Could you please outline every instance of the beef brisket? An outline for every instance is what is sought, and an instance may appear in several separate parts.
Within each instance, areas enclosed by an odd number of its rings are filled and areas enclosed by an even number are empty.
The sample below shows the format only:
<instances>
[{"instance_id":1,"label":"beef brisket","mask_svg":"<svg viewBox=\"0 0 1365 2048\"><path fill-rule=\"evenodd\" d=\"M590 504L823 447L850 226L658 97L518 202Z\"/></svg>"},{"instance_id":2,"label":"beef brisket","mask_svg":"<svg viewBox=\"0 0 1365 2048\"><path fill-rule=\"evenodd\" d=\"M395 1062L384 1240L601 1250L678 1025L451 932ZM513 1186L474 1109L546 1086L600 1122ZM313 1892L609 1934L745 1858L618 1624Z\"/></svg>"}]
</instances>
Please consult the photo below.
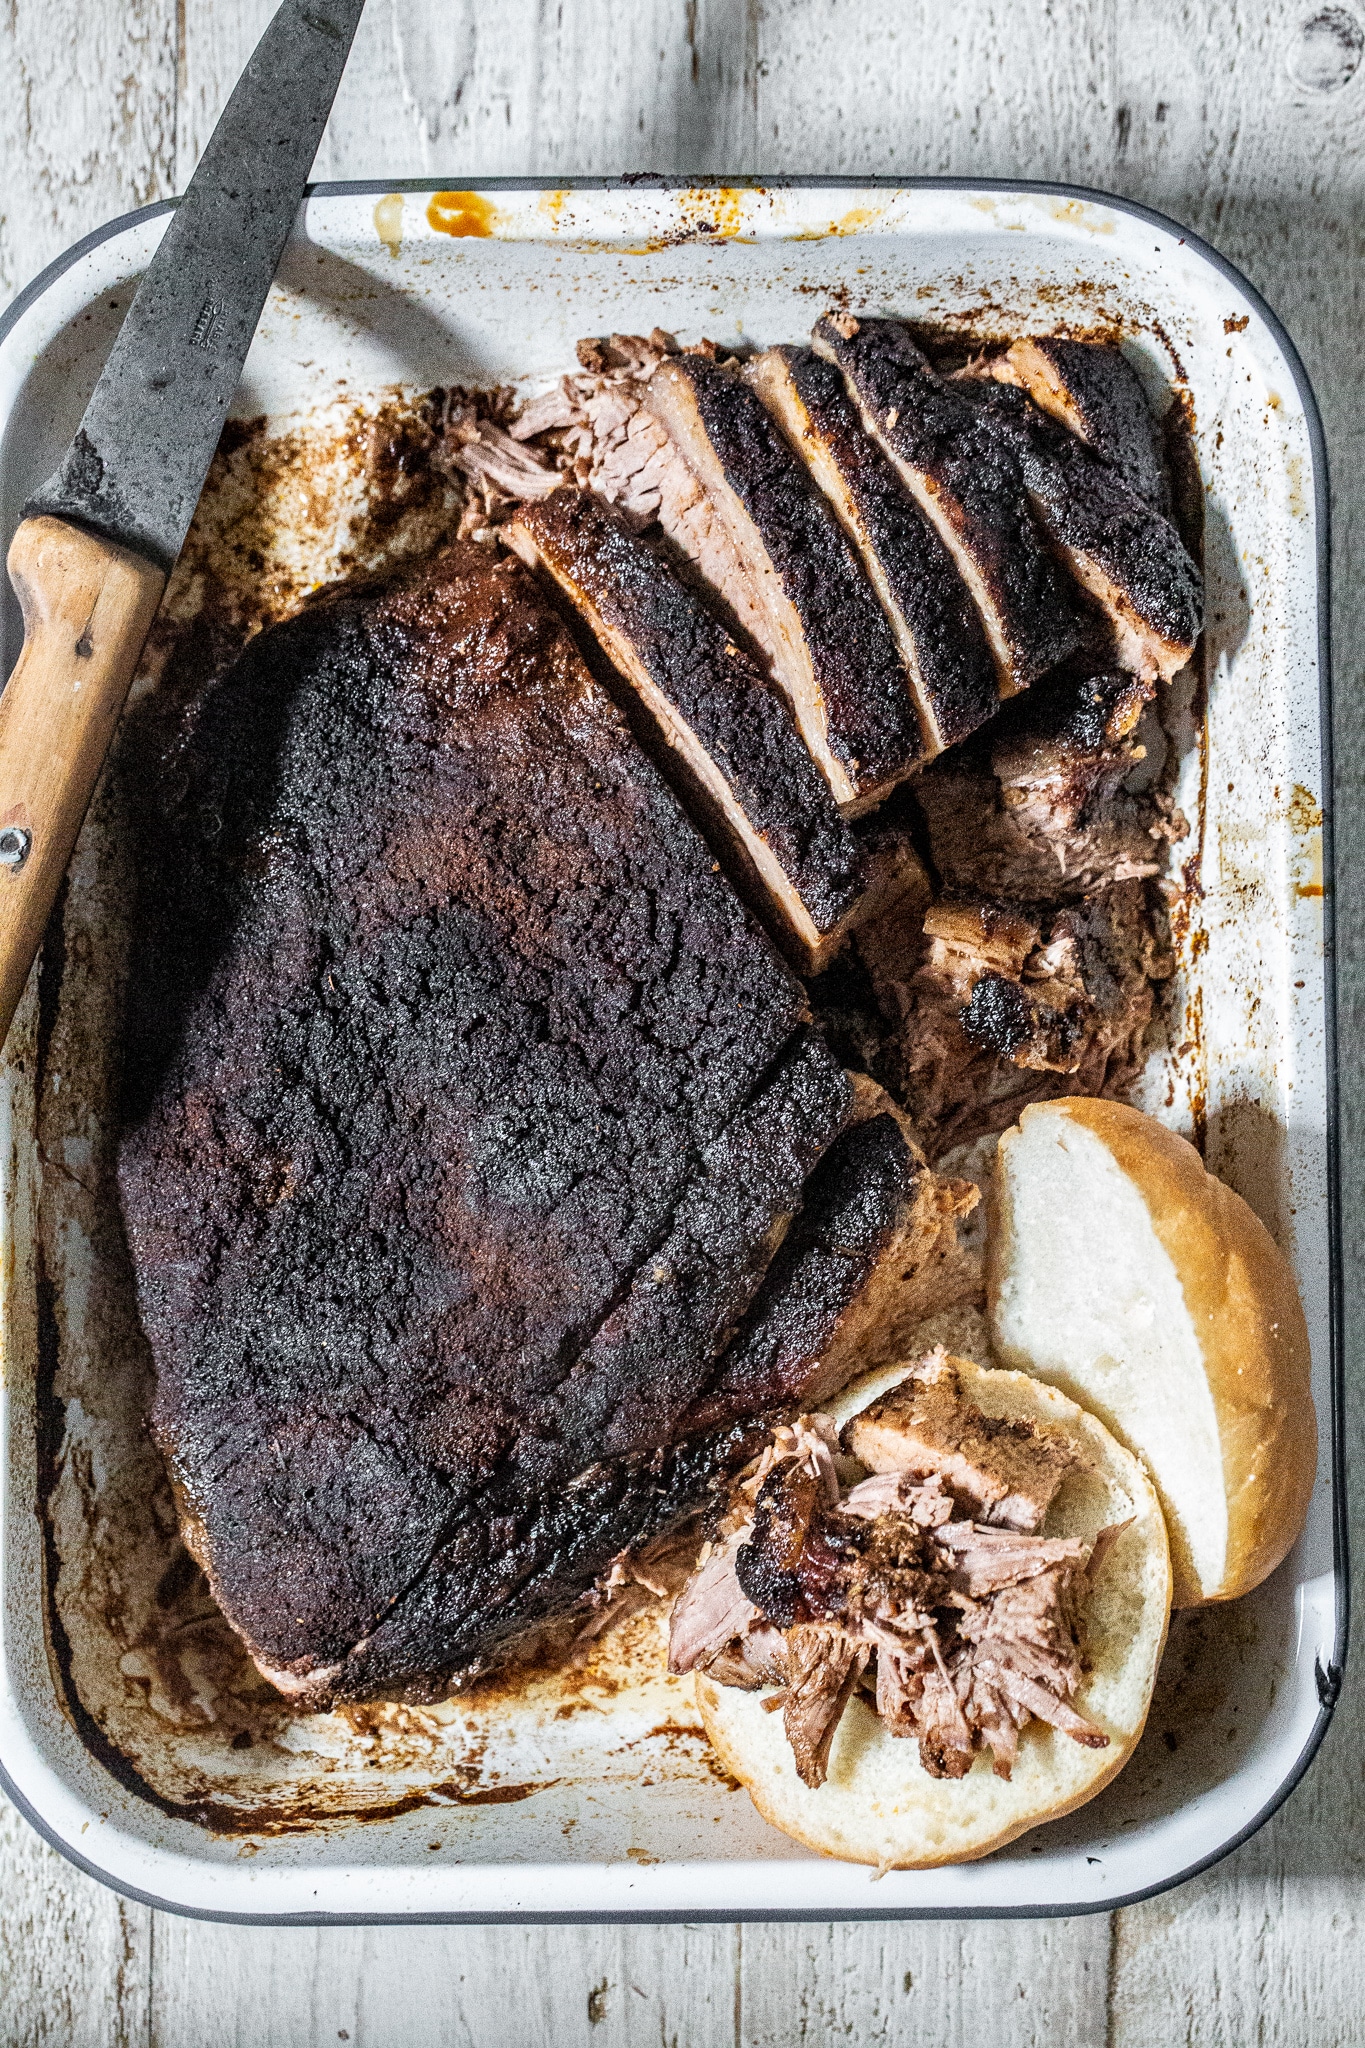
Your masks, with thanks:
<instances>
[{"instance_id":1,"label":"beef brisket","mask_svg":"<svg viewBox=\"0 0 1365 2048\"><path fill-rule=\"evenodd\" d=\"M978 373L1018 387L1118 473L1150 508L1162 513L1169 510L1169 488L1161 460L1158 430L1136 371L1118 345L1053 336L1019 339L1009 349L979 365Z\"/></svg>"},{"instance_id":2,"label":"beef brisket","mask_svg":"<svg viewBox=\"0 0 1365 2048\"><path fill-rule=\"evenodd\" d=\"M859 837L843 816L796 730L787 704L757 663L673 565L596 496L565 486L503 529L509 543L544 567L575 606L621 678L655 758L677 780L737 883L804 971L817 972L837 950L849 928L921 877L909 839Z\"/></svg>"},{"instance_id":3,"label":"beef brisket","mask_svg":"<svg viewBox=\"0 0 1365 2048\"><path fill-rule=\"evenodd\" d=\"M745 1429L679 1442L679 1426L760 1290L810 1172L848 1113L848 1082L802 1022L803 992L744 913L697 834L516 564L464 545L403 584L322 604L257 639L166 757L147 806L139 949L131 982L121 1189L143 1316L157 1365L154 1429L170 1460L188 1535L226 1612L269 1674L307 1703L396 1692L431 1694L487 1657L501 1636L572 1600L619 1550L693 1502Z\"/></svg>"},{"instance_id":4,"label":"beef brisket","mask_svg":"<svg viewBox=\"0 0 1365 2048\"><path fill-rule=\"evenodd\" d=\"M1058 903L1074 900L1112 883L1156 876L1167 844L1183 832L1184 821L1153 781L1146 741L1165 746L1158 723L1138 724L1151 686L1123 673L1051 678L1004 710L987 735L934 766L916 785L916 803L935 872L946 891L1003 901Z\"/></svg>"},{"instance_id":5,"label":"beef brisket","mask_svg":"<svg viewBox=\"0 0 1365 2048\"><path fill-rule=\"evenodd\" d=\"M1036 519L1057 555L1110 622L1118 664L1142 677L1168 680L1192 658L1203 623L1203 579L1171 521L1155 510L1113 469L1047 416L1020 389L975 380L968 384L995 430L1016 456Z\"/></svg>"},{"instance_id":6,"label":"beef brisket","mask_svg":"<svg viewBox=\"0 0 1365 2048\"><path fill-rule=\"evenodd\" d=\"M1073 1705L1083 1674L1083 1608L1119 1528L1103 1530L1094 1542L1036 1534L1056 1489L1077 1458L1060 1434L988 1419L962 1396L956 1363L940 1351L920 1363L908 1388L897 1389L845 1430L846 1446L861 1464L872 1449L884 1469L874 1478L843 1482L832 1458L837 1442L829 1417L811 1414L776 1435L733 1490L729 1531L684 1587L673 1609L670 1668L704 1671L719 1684L780 1687L763 1705L781 1710L797 1773L813 1789L825 1782L833 1737L855 1690L864 1685L890 1734L917 1740L921 1766L934 1777L961 1778L983 1746L992 1750L995 1774L1010 1778L1021 1731L1036 1717L1088 1747L1107 1747L1108 1737ZM1017 1530L980 1524L981 1506L1016 1509L1024 1526Z\"/></svg>"},{"instance_id":7,"label":"beef brisket","mask_svg":"<svg viewBox=\"0 0 1365 2048\"><path fill-rule=\"evenodd\" d=\"M960 742L992 716L999 704L997 677L985 631L953 559L880 448L865 433L838 370L809 349L778 346L757 357L745 372L818 482L857 550L890 622L917 701L929 756Z\"/></svg>"},{"instance_id":8,"label":"beef brisket","mask_svg":"<svg viewBox=\"0 0 1365 2048\"><path fill-rule=\"evenodd\" d=\"M775 1257L766 1286L687 1420L691 1429L716 1428L778 1404L824 1400L853 1374L900 1357L908 1333L929 1313L970 1297L977 1284L976 1269L959 1248L956 1223L974 1207L977 1193L970 1183L941 1179L928 1169L906 1118L884 1092L860 1076L850 1126L832 1143L807 1185L803 1208Z\"/></svg>"},{"instance_id":9,"label":"beef brisket","mask_svg":"<svg viewBox=\"0 0 1365 2048\"><path fill-rule=\"evenodd\" d=\"M1027 1102L1065 1094L1121 1094L1139 1072L1153 1005L1153 984L1172 971L1141 882L1128 881L1061 905L1004 903L943 896L920 920L893 911L859 932L848 955L812 984L812 1009L839 1055L868 1069L908 1112L931 1159L971 1138L1007 1127Z\"/></svg>"},{"instance_id":10,"label":"beef brisket","mask_svg":"<svg viewBox=\"0 0 1365 2048\"><path fill-rule=\"evenodd\" d=\"M814 331L814 349L841 371L866 432L878 442L952 554L981 615L997 666L1001 695L1013 695L1075 652L1085 642L1087 627L1038 530L1017 455L964 387L938 377L902 322L834 314L821 319Z\"/></svg>"},{"instance_id":11,"label":"beef brisket","mask_svg":"<svg viewBox=\"0 0 1365 2048\"><path fill-rule=\"evenodd\" d=\"M840 524L756 395L737 371L694 354L666 358L649 382L647 402L685 458L728 533L763 615L756 631L793 709L798 728L841 805L854 814L872 807L919 763L925 751L918 716L888 622Z\"/></svg>"}]
</instances>

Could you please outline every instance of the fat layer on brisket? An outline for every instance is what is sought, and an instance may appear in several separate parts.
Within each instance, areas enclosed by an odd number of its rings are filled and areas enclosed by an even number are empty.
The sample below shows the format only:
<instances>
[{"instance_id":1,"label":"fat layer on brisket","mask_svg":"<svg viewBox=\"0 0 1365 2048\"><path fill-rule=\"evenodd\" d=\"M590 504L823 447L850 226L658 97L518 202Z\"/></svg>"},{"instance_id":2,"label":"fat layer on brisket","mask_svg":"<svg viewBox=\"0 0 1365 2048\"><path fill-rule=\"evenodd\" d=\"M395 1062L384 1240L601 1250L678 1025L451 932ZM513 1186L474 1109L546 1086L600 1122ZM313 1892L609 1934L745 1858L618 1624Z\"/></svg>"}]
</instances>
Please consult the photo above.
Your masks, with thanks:
<instances>
[{"instance_id":1,"label":"fat layer on brisket","mask_svg":"<svg viewBox=\"0 0 1365 2048\"><path fill-rule=\"evenodd\" d=\"M862 1412L839 1440L829 1418L816 1412L777 1432L734 1493L730 1524L674 1604L670 1668L705 1671L720 1684L780 1688L763 1704L782 1713L797 1772L814 1789L824 1783L838 1723L861 1686L890 1734L916 1739L922 1768L937 1778L961 1778L984 1747L999 1777L1011 1776L1021 1733L1036 1717L1089 1747L1107 1747L1108 1737L1073 1704L1084 1674L1083 1613L1086 1596L1118 1528L1090 1542L1039 1535L1048 1504L1077 1457L1065 1437L1029 1424L991 1422L962 1397L956 1363L940 1350L925 1358L901 1385ZM875 1470L850 1484L841 1479L835 1458L842 1447Z\"/></svg>"},{"instance_id":2,"label":"fat layer on brisket","mask_svg":"<svg viewBox=\"0 0 1365 2048\"><path fill-rule=\"evenodd\" d=\"M140 945L131 984L121 1188L142 1313L158 1368L154 1428L169 1456L189 1538L261 1666L305 1701L441 1690L507 1634L574 1598L623 1546L677 1515L742 1439L744 1424L683 1442L679 1429L756 1298L813 1168L848 1116L849 1082L803 1023L803 992L741 907L701 840L517 564L465 545L399 585L322 604L257 639L165 759L147 814Z\"/></svg>"}]
</instances>

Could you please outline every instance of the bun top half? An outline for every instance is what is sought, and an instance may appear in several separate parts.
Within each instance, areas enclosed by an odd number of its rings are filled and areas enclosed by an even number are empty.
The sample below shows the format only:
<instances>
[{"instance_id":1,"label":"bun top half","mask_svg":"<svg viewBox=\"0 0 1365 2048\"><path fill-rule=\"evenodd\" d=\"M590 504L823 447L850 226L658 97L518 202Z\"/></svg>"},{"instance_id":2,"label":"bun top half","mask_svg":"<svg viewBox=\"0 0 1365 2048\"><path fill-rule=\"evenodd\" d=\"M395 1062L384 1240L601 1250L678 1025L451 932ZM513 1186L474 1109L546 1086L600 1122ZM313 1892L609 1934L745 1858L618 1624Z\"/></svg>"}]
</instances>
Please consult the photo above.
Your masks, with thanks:
<instances>
[{"instance_id":1,"label":"bun top half","mask_svg":"<svg viewBox=\"0 0 1365 2048\"><path fill-rule=\"evenodd\" d=\"M993 1186L987 1257L988 1308L993 1346L1001 1361L1054 1385L1085 1406L1149 1466L1170 1532L1177 1607L1237 1597L1263 1580L1285 1556L1301 1532L1316 1471L1317 1442L1306 1323L1289 1263L1247 1203L1206 1171L1194 1147L1151 1117L1116 1101L1076 1098L1030 1106L1000 1143Z\"/></svg>"}]
</instances>

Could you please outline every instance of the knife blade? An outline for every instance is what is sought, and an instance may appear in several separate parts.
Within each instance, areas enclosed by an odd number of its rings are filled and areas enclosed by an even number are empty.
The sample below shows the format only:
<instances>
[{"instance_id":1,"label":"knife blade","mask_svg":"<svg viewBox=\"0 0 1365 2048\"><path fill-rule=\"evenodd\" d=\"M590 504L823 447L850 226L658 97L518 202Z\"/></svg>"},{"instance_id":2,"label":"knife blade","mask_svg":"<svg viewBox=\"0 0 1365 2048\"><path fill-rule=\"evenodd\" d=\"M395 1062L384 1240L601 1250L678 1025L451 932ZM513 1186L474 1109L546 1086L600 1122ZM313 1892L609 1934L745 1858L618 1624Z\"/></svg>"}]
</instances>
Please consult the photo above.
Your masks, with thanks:
<instances>
[{"instance_id":1,"label":"knife blade","mask_svg":"<svg viewBox=\"0 0 1365 2048\"><path fill-rule=\"evenodd\" d=\"M180 551L339 85L365 0L283 0L237 84L132 301L78 430L57 472L29 499L7 563L25 620L24 649L0 699L0 1038L8 1032L167 577Z\"/></svg>"}]
</instances>

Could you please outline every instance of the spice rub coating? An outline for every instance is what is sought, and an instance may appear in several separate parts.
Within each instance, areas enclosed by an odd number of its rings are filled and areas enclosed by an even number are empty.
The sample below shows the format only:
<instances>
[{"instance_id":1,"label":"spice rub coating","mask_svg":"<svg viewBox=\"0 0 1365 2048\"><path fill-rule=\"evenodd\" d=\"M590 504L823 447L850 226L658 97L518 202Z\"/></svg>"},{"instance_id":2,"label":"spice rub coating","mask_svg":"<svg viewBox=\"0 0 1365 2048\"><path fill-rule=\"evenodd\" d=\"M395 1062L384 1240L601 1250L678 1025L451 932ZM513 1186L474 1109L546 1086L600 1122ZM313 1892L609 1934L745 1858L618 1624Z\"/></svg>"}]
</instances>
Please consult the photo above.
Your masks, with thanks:
<instances>
[{"instance_id":1,"label":"spice rub coating","mask_svg":"<svg viewBox=\"0 0 1365 2048\"><path fill-rule=\"evenodd\" d=\"M1203 579L1170 520L1154 510L1119 474L1051 420L1018 389L990 382L967 385L1016 456L1036 518L1061 559L1111 623L1119 665L1144 678L1168 680L1192 657L1203 623Z\"/></svg>"},{"instance_id":2,"label":"spice rub coating","mask_svg":"<svg viewBox=\"0 0 1365 2048\"><path fill-rule=\"evenodd\" d=\"M1086 624L1037 529L1016 455L963 387L938 377L902 322L832 314L818 321L812 338L816 352L840 369L866 432L879 443L952 554L979 611L997 665L1001 695L1013 695L1076 651L1086 638Z\"/></svg>"},{"instance_id":3,"label":"spice rub coating","mask_svg":"<svg viewBox=\"0 0 1365 2048\"><path fill-rule=\"evenodd\" d=\"M652 723L665 763L680 766L696 807L742 859L807 965L819 960L862 901L876 875L796 730L789 709L759 666L667 561L598 498L565 486L523 513L506 532L511 545L531 551L579 610Z\"/></svg>"},{"instance_id":4,"label":"spice rub coating","mask_svg":"<svg viewBox=\"0 0 1365 2048\"><path fill-rule=\"evenodd\" d=\"M387 1617L455 1603L460 1662L476 1662L504 1628L509 1570L548 1611L592 1580L599 1521L616 1547L677 1488L649 1464L752 1298L813 1162L845 1119L849 1086L818 1040L802 1032L803 996L518 564L465 545L400 584L323 603L258 638L164 755L147 788L137 954L131 976L121 1191L142 1314L158 1370L153 1427L172 1465L186 1529L223 1608L263 1664L312 1701L444 1684L435 1631L405 1621L401 1653L360 1655ZM667 1328L681 1378L632 1424L623 1413L641 1378L630 1334L660 1308L651 1260L680 1276ZM627 1449L603 1463L602 1413L620 1410Z\"/></svg>"},{"instance_id":5,"label":"spice rub coating","mask_svg":"<svg viewBox=\"0 0 1365 2048\"><path fill-rule=\"evenodd\" d=\"M928 753L936 753L965 739L993 714L1000 702L995 667L981 622L950 553L880 449L863 430L838 369L809 349L786 346L766 350L745 372L814 475L858 551L890 622L920 710Z\"/></svg>"},{"instance_id":6,"label":"spice rub coating","mask_svg":"<svg viewBox=\"0 0 1365 2048\"><path fill-rule=\"evenodd\" d=\"M925 751L918 716L887 620L838 520L789 447L759 398L738 374L700 356L677 356L663 362L648 385L648 404L668 429L727 527L768 624L764 644L803 737L842 806L854 814L872 806L920 762Z\"/></svg>"},{"instance_id":7,"label":"spice rub coating","mask_svg":"<svg viewBox=\"0 0 1365 2048\"><path fill-rule=\"evenodd\" d=\"M1122 477L1153 511L1169 511L1169 489L1160 455L1157 428L1136 370L1118 346L1110 343L1074 340L1057 335L1023 338L981 366L982 373L1024 390L1042 409L1081 440Z\"/></svg>"}]
</instances>

